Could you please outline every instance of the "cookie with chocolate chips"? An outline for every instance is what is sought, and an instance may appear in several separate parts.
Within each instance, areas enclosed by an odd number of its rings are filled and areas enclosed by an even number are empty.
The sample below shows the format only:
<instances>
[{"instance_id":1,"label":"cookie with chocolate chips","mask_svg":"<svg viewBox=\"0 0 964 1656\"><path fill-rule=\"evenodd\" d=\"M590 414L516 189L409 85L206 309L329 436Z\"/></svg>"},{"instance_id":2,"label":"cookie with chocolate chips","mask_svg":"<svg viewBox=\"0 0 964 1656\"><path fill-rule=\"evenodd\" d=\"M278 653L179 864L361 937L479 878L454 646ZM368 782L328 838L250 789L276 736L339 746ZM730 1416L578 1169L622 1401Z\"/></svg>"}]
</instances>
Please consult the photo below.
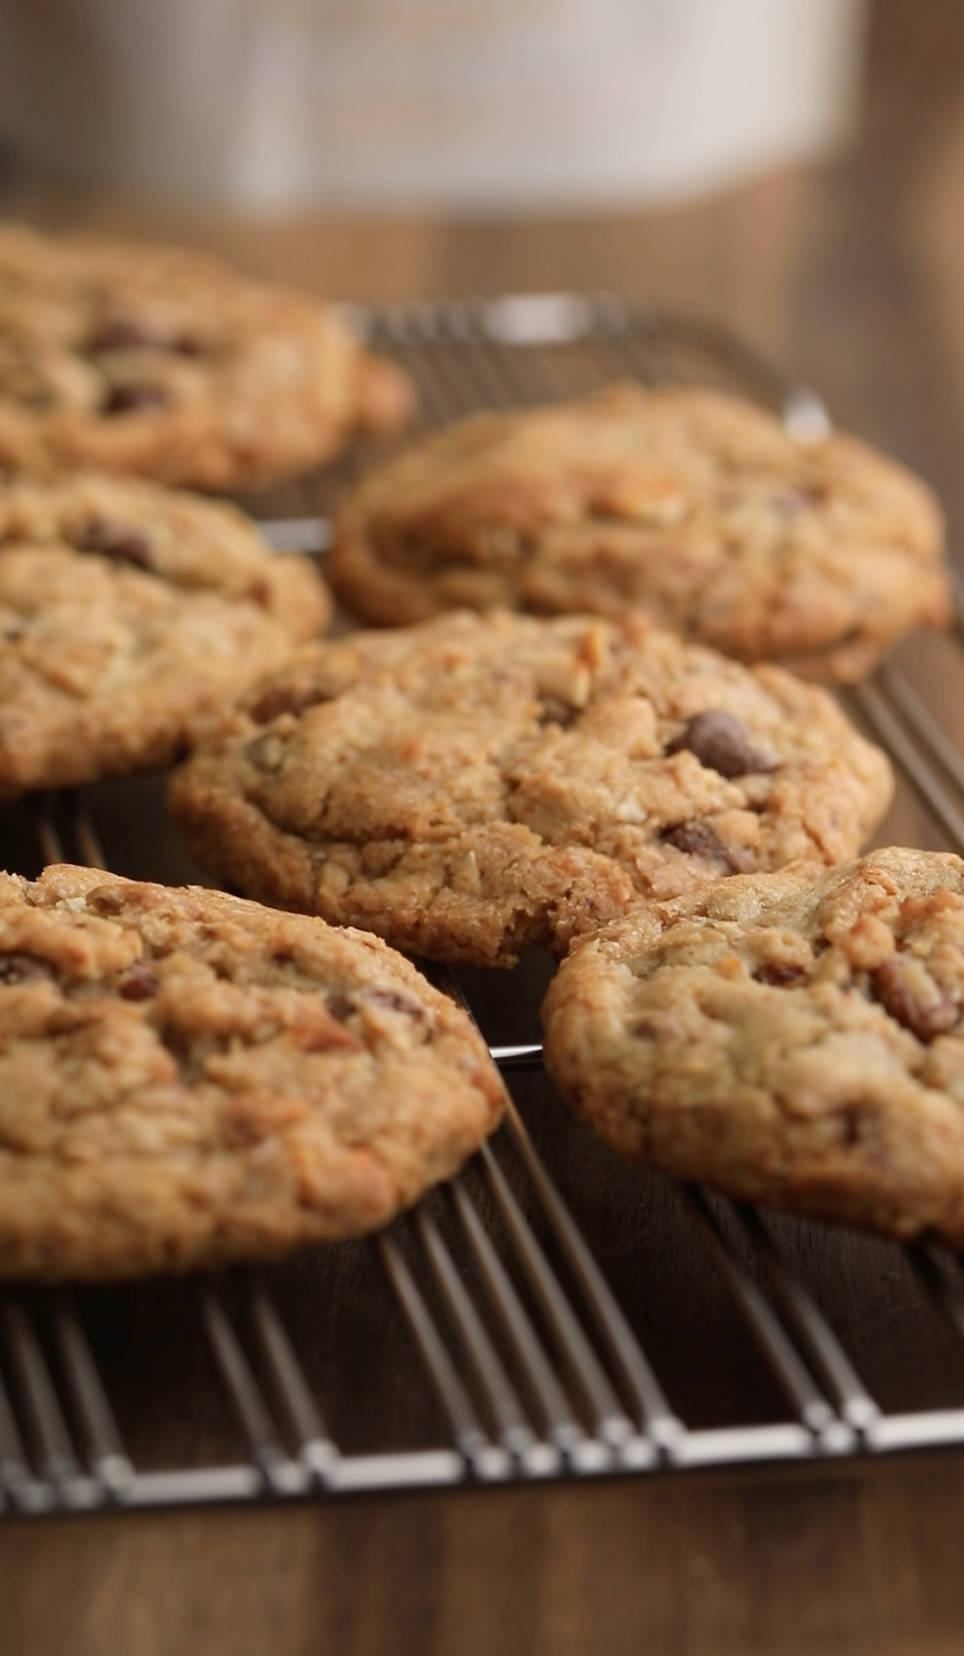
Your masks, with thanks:
<instances>
[{"instance_id":1,"label":"cookie with chocolate chips","mask_svg":"<svg viewBox=\"0 0 964 1656\"><path fill-rule=\"evenodd\" d=\"M395 364L363 349L344 319L317 298L249 280L208 257L183 251L77 238L49 239L9 224L0 228L0 465L46 473L87 466L213 490L252 488L317 467L364 431L394 428L408 419L415 405L411 382Z\"/></svg>"},{"instance_id":2,"label":"cookie with chocolate chips","mask_svg":"<svg viewBox=\"0 0 964 1656\"><path fill-rule=\"evenodd\" d=\"M504 1099L501 1081L468 1016L378 939L204 889L169 889L70 866L52 866L36 883L0 874L0 1276L105 1278L276 1257L303 1244L356 1235L381 1226L435 1182L451 1175L497 1123Z\"/></svg>"},{"instance_id":3,"label":"cookie with chocolate chips","mask_svg":"<svg viewBox=\"0 0 964 1656\"><path fill-rule=\"evenodd\" d=\"M564 1096L617 1150L682 1178L700 1180L741 1198L814 1217L863 1225L905 1240L932 1231L957 1247L964 1245L964 862L955 856L902 849L880 850L820 876L795 870L717 881L670 902L645 905L575 947L551 985L543 1007L546 1063Z\"/></svg>"},{"instance_id":4,"label":"cookie with chocolate chips","mask_svg":"<svg viewBox=\"0 0 964 1656\"><path fill-rule=\"evenodd\" d=\"M918 624L942 624L949 610L941 513L923 482L853 437L835 433L806 443L790 434L773 415L738 398L704 390L624 384L573 404L474 416L434 432L368 473L343 500L329 573L337 593L364 619L377 625L419 621L450 607L509 608L540 614L587 612L618 616L630 605L644 606L656 621L747 662L773 660L813 677L851 682L867 674L894 641Z\"/></svg>"},{"instance_id":5,"label":"cookie with chocolate chips","mask_svg":"<svg viewBox=\"0 0 964 1656\"><path fill-rule=\"evenodd\" d=\"M250 520L234 508L141 482L80 473L56 483L0 483L0 796L163 767L179 755L213 711L327 625L331 607L326 588L306 558L273 553Z\"/></svg>"},{"instance_id":6,"label":"cookie with chocolate chips","mask_svg":"<svg viewBox=\"0 0 964 1656\"><path fill-rule=\"evenodd\" d=\"M261 683L172 779L169 798L195 857L222 882L265 900L378 932L396 945L432 958L510 965L528 943L562 954L573 937L602 924L641 896L666 899L723 874L778 868L795 861L814 870L853 856L886 807L892 784L887 759L852 728L827 693L771 666L749 669L652 627L645 617L538 619L496 612L484 617L460 612L404 631L362 633L299 652L282 670Z\"/></svg>"}]
</instances>

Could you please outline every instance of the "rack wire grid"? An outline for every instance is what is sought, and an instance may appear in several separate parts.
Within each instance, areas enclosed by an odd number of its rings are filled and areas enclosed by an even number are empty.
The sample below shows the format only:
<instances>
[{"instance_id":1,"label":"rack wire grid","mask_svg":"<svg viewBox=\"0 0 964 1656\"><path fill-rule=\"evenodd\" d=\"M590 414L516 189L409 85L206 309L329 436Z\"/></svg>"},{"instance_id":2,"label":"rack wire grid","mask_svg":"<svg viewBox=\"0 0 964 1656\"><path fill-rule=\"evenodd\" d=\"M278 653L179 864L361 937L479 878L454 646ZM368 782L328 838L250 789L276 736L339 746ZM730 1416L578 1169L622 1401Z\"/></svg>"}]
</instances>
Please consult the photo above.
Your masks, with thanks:
<instances>
[{"instance_id":1,"label":"rack wire grid","mask_svg":"<svg viewBox=\"0 0 964 1656\"><path fill-rule=\"evenodd\" d=\"M964 1443L964 1294L957 1260L929 1243L905 1249L869 1236L760 1214L621 1162L563 1110L541 1068L537 1011L550 968L532 956L513 973L435 972L476 1014L515 1100L502 1127L460 1175L376 1238L306 1251L273 1267L129 1284L0 1290L0 1508L8 1515L337 1496L353 1492L640 1474L699 1466L817 1459ZM411 369L430 425L481 407L506 407L580 394L616 377L703 379L731 385L780 409L789 428L804 436L830 427L823 405L725 333L610 296L532 295L402 306L353 313L369 340ZM964 850L964 760L927 702L928 674L964 676L961 620L950 638L915 647L848 698L857 717L889 750L903 782L883 835ZM27 874L64 857L164 881L198 878L163 813L159 781L142 779L47 795L2 809L7 860ZM276 544L324 551L327 508L357 460L333 474L247 502Z\"/></svg>"}]
</instances>

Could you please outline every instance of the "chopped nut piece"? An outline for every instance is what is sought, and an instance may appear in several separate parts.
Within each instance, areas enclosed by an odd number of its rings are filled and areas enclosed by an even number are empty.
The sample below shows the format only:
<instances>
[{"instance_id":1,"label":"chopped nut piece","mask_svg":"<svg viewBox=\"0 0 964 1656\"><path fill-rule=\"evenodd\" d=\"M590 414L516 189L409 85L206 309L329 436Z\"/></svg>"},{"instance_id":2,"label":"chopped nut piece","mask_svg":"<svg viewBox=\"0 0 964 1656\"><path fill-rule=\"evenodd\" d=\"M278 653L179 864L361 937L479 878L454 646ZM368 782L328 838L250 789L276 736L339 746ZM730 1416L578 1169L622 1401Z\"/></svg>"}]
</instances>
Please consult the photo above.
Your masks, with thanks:
<instances>
[{"instance_id":1,"label":"chopped nut piece","mask_svg":"<svg viewBox=\"0 0 964 1656\"><path fill-rule=\"evenodd\" d=\"M872 975L875 992L888 1014L925 1043L954 1029L961 1017L961 1007L930 975L922 963L903 956L896 956L876 969Z\"/></svg>"}]
</instances>

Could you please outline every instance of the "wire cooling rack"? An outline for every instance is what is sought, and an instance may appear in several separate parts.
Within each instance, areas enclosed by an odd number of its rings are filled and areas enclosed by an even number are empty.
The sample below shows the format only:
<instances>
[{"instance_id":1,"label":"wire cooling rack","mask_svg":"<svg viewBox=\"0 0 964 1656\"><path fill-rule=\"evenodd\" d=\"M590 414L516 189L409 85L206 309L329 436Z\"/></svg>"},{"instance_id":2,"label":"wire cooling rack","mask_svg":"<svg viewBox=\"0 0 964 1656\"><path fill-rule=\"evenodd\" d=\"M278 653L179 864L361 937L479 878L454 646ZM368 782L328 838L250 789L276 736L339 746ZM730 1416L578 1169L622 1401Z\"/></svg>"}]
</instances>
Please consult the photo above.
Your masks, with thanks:
<instances>
[{"instance_id":1,"label":"wire cooling rack","mask_svg":"<svg viewBox=\"0 0 964 1656\"><path fill-rule=\"evenodd\" d=\"M272 1268L122 1285L0 1291L0 1507L7 1515L300 1498L428 1487L632 1475L709 1465L824 1458L964 1443L964 1293L957 1260L930 1244L907 1249L842 1230L769 1217L622 1163L566 1113L541 1070L537 1009L549 968L533 956L513 973L435 972L478 1018L515 1099L503 1127L460 1175L374 1239L309 1251ZM581 394L615 377L711 379L771 403L801 436L828 429L827 413L814 393L792 386L730 335L609 296L536 295L406 306L354 313L372 343L402 359L418 381L428 423L466 412ZM964 850L964 763L952 735L928 705L928 683L964 678L961 620L950 639L906 646L900 662L851 694L852 711L889 750L903 781L885 836ZM32 875L48 860L78 860L142 878L198 879L163 812L160 783L149 779L38 797L0 812L7 864ZM326 511L354 461L335 474L247 502L277 544L324 551Z\"/></svg>"}]
</instances>

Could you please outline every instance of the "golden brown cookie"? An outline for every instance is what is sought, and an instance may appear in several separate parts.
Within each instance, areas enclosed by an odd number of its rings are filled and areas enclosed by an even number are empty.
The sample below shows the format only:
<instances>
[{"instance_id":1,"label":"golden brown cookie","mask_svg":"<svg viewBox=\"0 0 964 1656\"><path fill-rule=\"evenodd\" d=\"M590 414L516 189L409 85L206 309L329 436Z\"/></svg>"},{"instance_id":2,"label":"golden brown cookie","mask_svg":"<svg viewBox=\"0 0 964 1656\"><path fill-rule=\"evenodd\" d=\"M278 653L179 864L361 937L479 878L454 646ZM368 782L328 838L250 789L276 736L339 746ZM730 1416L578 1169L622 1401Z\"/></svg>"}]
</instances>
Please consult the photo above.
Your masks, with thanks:
<instances>
[{"instance_id":1,"label":"golden brown cookie","mask_svg":"<svg viewBox=\"0 0 964 1656\"><path fill-rule=\"evenodd\" d=\"M80 473L56 483L0 483L0 796L162 767L177 757L208 715L328 624L331 606L326 588L307 559L272 552L249 519L234 508L141 482Z\"/></svg>"},{"instance_id":2,"label":"golden brown cookie","mask_svg":"<svg viewBox=\"0 0 964 1656\"><path fill-rule=\"evenodd\" d=\"M656 621L747 662L772 659L811 676L851 682L867 674L895 640L920 623L941 624L949 611L941 514L926 485L855 438L834 433L816 442L797 441L772 415L738 398L711 391L623 384L580 402L513 413L477 415L432 433L369 473L343 501L329 574L336 591L363 618L378 625L420 621L451 607L506 607L540 614L587 612L618 616L630 605L644 606Z\"/></svg>"},{"instance_id":3,"label":"golden brown cookie","mask_svg":"<svg viewBox=\"0 0 964 1656\"><path fill-rule=\"evenodd\" d=\"M704 1181L734 1195L806 1215L864 1225L904 1239L932 1231L959 1247L964 1235L964 864L956 856L889 848L822 875L786 872L720 881L667 903L642 906L574 949L550 987L543 1009L546 1065L571 1105L620 1151L680 1177Z\"/></svg>"},{"instance_id":4,"label":"golden brown cookie","mask_svg":"<svg viewBox=\"0 0 964 1656\"><path fill-rule=\"evenodd\" d=\"M496 1124L504 1101L502 1083L469 1017L377 939L198 888L172 889L69 866L53 866L35 883L0 874L0 1275L22 1277L115 1277L280 1255L303 1244L360 1234L383 1224L435 1182L451 1175Z\"/></svg>"},{"instance_id":5,"label":"golden brown cookie","mask_svg":"<svg viewBox=\"0 0 964 1656\"><path fill-rule=\"evenodd\" d=\"M415 629L357 635L300 651L282 671L262 682L173 778L169 798L195 857L221 881L264 900L376 931L399 947L441 959L510 965L529 942L562 953L574 936L618 914L639 895L668 897L729 871L773 869L795 861L816 870L854 854L889 802L892 778L886 758L852 729L828 693L767 665L752 670L652 627L644 617L539 619L499 613L447 615Z\"/></svg>"},{"instance_id":6,"label":"golden brown cookie","mask_svg":"<svg viewBox=\"0 0 964 1656\"><path fill-rule=\"evenodd\" d=\"M345 321L317 298L250 281L204 254L78 238L45 239L19 226L0 226L0 464L35 473L89 467L215 490L250 488L315 467L339 451L359 431L402 424L414 407L412 384L396 364L363 351Z\"/></svg>"}]
</instances>

